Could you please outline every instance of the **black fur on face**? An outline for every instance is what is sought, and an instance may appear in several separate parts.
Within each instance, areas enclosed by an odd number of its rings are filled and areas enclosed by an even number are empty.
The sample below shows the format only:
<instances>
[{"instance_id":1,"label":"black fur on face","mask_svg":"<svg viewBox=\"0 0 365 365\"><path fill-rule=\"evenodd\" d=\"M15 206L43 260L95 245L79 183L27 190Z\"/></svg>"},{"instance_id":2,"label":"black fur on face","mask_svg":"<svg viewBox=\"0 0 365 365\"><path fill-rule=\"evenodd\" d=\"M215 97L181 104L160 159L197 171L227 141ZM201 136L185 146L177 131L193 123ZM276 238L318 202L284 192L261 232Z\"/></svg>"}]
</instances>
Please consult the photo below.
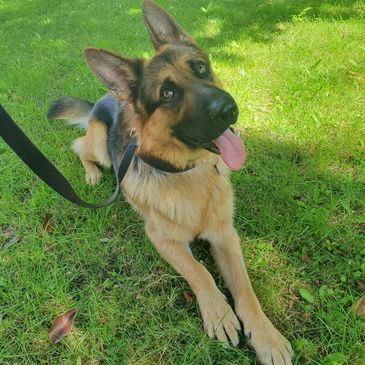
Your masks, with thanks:
<instances>
[{"instance_id":1,"label":"black fur on face","mask_svg":"<svg viewBox=\"0 0 365 365\"><path fill-rule=\"evenodd\" d=\"M231 95L221 89L211 86L196 85L193 90L194 103L190 113L186 113L183 118L172 129L173 133L178 139L191 146L202 147L217 153L216 146L210 142L221 135L230 125L236 122L238 115L238 110L235 102Z\"/></svg>"},{"instance_id":2,"label":"black fur on face","mask_svg":"<svg viewBox=\"0 0 365 365\"><path fill-rule=\"evenodd\" d=\"M140 91L139 98L148 116L153 119L157 109L161 119L161 111L169 120L163 122L169 126L171 134L188 146L205 148L214 152L218 152L212 141L221 135L229 126L237 121L238 113L237 105L231 95L217 86L211 68L208 57L195 46L185 45L170 46L155 56L145 68L144 75ZM159 119L154 121L159 124Z\"/></svg>"}]
</instances>

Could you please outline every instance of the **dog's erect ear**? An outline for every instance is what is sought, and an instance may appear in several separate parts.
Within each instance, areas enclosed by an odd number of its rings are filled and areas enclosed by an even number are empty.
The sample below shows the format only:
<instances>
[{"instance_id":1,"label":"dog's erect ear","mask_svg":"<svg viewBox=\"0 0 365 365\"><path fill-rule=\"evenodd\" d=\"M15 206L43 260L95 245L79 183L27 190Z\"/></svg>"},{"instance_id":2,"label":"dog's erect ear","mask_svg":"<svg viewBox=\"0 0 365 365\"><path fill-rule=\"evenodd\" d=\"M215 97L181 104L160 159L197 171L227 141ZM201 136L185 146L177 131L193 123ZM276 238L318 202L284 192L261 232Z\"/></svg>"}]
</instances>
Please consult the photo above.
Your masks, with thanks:
<instances>
[{"instance_id":1,"label":"dog's erect ear","mask_svg":"<svg viewBox=\"0 0 365 365\"><path fill-rule=\"evenodd\" d=\"M142 3L142 8L144 20L147 28L154 47L156 51L164 44L172 44L182 42L187 42L196 45L194 39L179 26L171 15L170 15L161 7L151 0L144 0Z\"/></svg>"},{"instance_id":2,"label":"dog's erect ear","mask_svg":"<svg viewBox=\"0 0 365 365\"><path fill-rule=\"evenodd\" d=\"M102 83L106 85L113 95L120 99L128 99L137 90L138 80L142 72L143 61L142 60L125 57L116 54L110 51L104 49L90 48L86 48L84 51L84 56L88 65L92 71Z\"/></svg>"}]
</instances>

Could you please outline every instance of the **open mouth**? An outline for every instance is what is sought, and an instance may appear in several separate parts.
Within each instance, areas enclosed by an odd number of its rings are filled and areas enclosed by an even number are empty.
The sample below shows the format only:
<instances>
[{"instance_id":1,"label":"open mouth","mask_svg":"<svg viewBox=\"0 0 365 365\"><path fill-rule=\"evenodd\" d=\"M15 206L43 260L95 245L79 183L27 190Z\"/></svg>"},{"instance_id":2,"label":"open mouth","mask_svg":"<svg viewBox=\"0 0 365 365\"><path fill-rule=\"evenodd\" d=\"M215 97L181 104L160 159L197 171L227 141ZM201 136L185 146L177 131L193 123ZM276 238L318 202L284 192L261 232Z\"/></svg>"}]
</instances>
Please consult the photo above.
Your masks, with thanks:
<instances>
[{"instance_id":1,"label":"open mouth","mask_svg":"<svg viewBox=\"0 0 365 365\"><path fill-rule=\"evenodd\" d=\"M195 140L191 137L185 139L185 143L194 146L203 148L208 150L216 154L220 154L224 162L229 168L233 170L237 170L243 165L246 160L246 154L245 147L243 141L239 137L235 135L232 128L227 128L222 134L215 139L211 141L205 142L199 142Z\"/></svg>"}]
</instances>

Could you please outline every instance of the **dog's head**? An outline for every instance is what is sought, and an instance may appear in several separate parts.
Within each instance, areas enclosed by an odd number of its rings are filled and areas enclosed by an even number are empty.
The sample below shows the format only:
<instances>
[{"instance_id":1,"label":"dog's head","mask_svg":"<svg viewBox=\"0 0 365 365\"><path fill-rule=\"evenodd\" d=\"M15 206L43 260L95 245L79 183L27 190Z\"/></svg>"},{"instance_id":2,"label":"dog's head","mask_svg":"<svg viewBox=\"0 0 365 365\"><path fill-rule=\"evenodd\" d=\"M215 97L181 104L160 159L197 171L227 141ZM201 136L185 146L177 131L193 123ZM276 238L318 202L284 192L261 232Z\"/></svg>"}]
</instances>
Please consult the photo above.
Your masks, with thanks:
<instances>
[{"instance_id":1,"label":"dog's head","mask_svg":"<svg viewBox=\"0 0 365 365\"><path fill-rule=\"evenodd\" d=\"M238 109L235 101L230 94L223 90L221 83L213 73L208 56L199 48L193 38L183 30L169 14L151 0L144 0L142 4L143 16L156 53L150 60L144 60L125 57L103 49L87 48L84 53L87 62L93 72L109 89L116 98L127 101L127 105L132 106L131 118L135 119L139 143L138 154L164 160L179 168L184 168L209 152L220 153L229 168L238 169L244 161L245 157L243 143L230 131L230 125L237 121Z\"/></svg>"}]
</instances>

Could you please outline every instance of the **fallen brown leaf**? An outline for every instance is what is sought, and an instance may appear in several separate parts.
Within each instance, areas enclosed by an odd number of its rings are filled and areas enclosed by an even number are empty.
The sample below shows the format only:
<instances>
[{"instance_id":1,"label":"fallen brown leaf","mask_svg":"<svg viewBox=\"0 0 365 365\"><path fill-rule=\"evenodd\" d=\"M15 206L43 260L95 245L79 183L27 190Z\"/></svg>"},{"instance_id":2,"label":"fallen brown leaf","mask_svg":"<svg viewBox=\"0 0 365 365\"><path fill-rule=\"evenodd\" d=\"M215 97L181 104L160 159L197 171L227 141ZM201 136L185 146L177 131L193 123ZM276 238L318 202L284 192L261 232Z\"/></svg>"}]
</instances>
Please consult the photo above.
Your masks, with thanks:
<instances>
[{"instance_id":1,"label":"fallen brown leaf","mask_svg":"<svg viewBox=\"0 0 365 365\"><path fill-rule=\"evenodd\" d=\"M62 314L58 317L57 317L48 333L49 338L51 342L55 344L61 341L62 338L68 334L69 334L72 328L72 324L77 312L77 311L76 307Z\"/></svg>"},{"instance_id":2,"label":"fallen brown leaf","mask_svg":"<svg viewBox=\"0 0 365 365\"><path fill-rule=\"evenodd\" d=\"M55 226L53 218L51 214L47 213L46 213L43 219L43 223L42 223L40 231L41 231L41 236L44 237L45 233L53 233L55 230Z\"/></svg>"},{"instance_id":3,"label":"fallen brown leaf","mask_svg":"<svg viewBox=\"0 0 365 365\"><path fill-rule=\"evenodd\" d=\"M99 316L98 318L98 322L101 324L105 324L106 322L105 318L103 316Z\"/></svg>"},{"instance_id":4,"label":"fallen brown leaf","mask_svg":"<svg viewBox=\"0 0 365 365\"><path fill-rule=\"evenodd\" d=\"M193 299L189 293L185 291L183 293L185 299L188 304L192 304L193 303Z\"/></svg>"},{"instance_id":5,"label":"fallen brown leaf","mask_svg":"<svg viewBox=\"0 0 365 365\"><path fill-rule=\"evenodd\" d=\"M355 281L357 282L357 287L359 290L364 291L365 289L365 281L363 280L359 280Z\"/></svg>"},{"instance_id":6,"label":"fallen brown leaf","mask_svg":"<svg viewBox=\"0 0 365 365\"><path fill-rule=\"evenodd\" d=\"M355 302L356 303L352 306L352 310L356 315L360 316L365 317L365 295Z\"/></svg>"},{"instance_id":7,"label":"fallen brown leaf","mask_svg":"<svg viewBox=\"0 0 365 365\"><path fill-rule=\"evenodd\" d=\"M309 256L305 255L301 256L301 258L302 262L306 262L305 263L309 261L310 261L310 260Z\"/></svg>"}]
</instances>

